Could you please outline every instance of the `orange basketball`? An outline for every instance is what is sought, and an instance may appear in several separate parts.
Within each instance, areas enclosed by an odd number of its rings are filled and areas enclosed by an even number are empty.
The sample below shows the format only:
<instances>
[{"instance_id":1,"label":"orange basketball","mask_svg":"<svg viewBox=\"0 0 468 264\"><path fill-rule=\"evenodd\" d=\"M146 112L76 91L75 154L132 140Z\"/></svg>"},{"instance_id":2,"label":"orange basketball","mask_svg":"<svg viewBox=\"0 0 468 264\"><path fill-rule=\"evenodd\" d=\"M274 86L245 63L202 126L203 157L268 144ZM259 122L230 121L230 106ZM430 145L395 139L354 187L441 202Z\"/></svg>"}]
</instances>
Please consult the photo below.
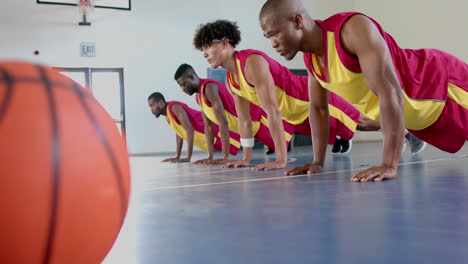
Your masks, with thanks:
<instances>
[{"instance_id":1,"label":"orange basketball","mask_svg":"<svg viewBox=\"0 0 468 264\"><path fill-rule=\"evenodd\" d=\"M9 62L0 64L0 206L2 213L0 220L0 263L58 263L62 264L81 263L100 263L112 247L124 220L128 204L130 183L128 157L124 141L111 118L94 98L89 91L51 68L24 63Z\"/></svg>"}]
</instances>

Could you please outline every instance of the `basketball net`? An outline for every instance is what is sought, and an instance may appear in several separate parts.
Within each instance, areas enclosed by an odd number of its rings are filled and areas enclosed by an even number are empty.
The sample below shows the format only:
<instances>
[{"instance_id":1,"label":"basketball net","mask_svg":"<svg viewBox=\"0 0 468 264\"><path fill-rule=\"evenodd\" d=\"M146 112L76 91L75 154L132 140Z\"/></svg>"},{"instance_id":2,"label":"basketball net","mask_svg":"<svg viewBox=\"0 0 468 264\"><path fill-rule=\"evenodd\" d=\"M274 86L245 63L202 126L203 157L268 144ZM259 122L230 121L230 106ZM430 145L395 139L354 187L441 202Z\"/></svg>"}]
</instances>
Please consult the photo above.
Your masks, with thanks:
<instances>
[{"instance_id":1,"label":"basketball net","mask_svg":"<svg viewBox=\"0 0 468 264\"><path fill-rule=\"evenodd\" d=\"M92 24L87 20L88 16L95 6L96 0L77 0L78 2L79 11L82 19L83 20L78 23L81 26L89 26Z\"/></svg>"}]
</instances>

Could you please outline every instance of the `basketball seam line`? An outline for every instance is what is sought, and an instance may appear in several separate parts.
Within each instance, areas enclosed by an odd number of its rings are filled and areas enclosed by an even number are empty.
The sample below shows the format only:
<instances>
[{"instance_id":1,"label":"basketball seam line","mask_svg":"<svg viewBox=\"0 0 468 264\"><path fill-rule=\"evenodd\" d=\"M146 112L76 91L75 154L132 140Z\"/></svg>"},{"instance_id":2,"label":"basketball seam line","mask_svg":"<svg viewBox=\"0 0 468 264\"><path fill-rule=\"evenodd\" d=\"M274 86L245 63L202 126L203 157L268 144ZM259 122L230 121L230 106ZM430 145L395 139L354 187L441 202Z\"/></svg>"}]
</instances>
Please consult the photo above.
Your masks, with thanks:
<instances>
[{"instance_id":1,"label":"basketball seam line","mask_svg":"<svg viewBox=\"0 0 468 264\"><path fill-rule=\"evenodd\" d=\"M9 75L5 75L5 77L0 76L0 82L2 81L6 81L6 82L10 81L12 83L31 82L33 83L42 82L41 80L37 78L21 77L16 77ZM61 88L66 89L72 89L72 86L67 83L68 82L57 81L53 81L49 80L50 85L53 87ZM82 94L88 99L92 99L90 100L96 101L96 100L92 95L88 94ZM7 73L1 67L0 71Z\"/></svg>"},{"instance_id":2,"label":"basketball seam line","mask_svg":"<svg viewBox=\"0 0 468 264\"><path fill-rule=\"evenodd\" d=\"M121 204L121 224L124 221L127 208L127 199L125 199L125 191L123 186L123 182L121 170L117 162L108 140L104 134L103 129L99 125L96 118L90 109L85 99L85 94L81 91L81 87L77 84L73 83L72 87L82 106L84 109L89 120L92 124L96 134L100 140L109 158L115 174L117 179L117 184L119 188Z\"/></svg>"},{"instance_id":3,"label":"basketball seam line","mask_svg":"<svg viewBox=\"0 0 468 264\"><path fill-rule=\"evenodd\" d=\"M11 99L13 95L13 84L14 82L12 78L8 72L2 67L0 67L0 72L3 76L5 78L0 78L0 80L2 80L6 81L6 90L4 99L0 104L0 124L3 120L4 116L5 116L7 111L10 104Z\"/></svg>"},{"instance_id":4,"label":"basketball seam line","mask_svg":"<svg viewBox=\"0 0 468 264\"><path fill-rule=\"evenodd\" d=\"M48 264L51 260L54 241L55 237L59 203L58 196L59 192L60 176L60 143L58 121L55 98L53 92L51 84L48 79L44 67L36 66L40 74L42 83L46 92L49 105L49 111L52 129L52 143L51 147L52 151L52 191L51 212L49 226L49 230L46 247L46 251L43 259L43 263Z\"/></svg>"}]
</instances>

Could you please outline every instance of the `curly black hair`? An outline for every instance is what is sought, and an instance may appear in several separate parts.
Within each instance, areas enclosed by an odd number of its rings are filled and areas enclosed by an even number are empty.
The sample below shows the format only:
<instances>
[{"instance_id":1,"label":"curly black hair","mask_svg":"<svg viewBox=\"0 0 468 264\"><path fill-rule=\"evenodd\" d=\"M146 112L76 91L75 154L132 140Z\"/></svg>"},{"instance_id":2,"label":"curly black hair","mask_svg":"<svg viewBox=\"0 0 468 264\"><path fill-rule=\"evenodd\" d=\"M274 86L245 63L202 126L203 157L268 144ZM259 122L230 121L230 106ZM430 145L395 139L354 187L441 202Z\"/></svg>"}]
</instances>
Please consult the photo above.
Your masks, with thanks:
<instances>
[{"instance_id":1,"label":"curly black hair","mask_svg":"<svg viewBox=\"0 0 468 264\"><path fill-rule=\"evenodd\" d=\"M241 42L241 34L236 22L232 22L227 20L218 20L213 22L205 24L200 25L196 32L194 37L193 44L197 50L201 50L205 47L211 45L214 40L219 40L228 39L230 44L234 47Z\"/></svg>"}]
</instances>

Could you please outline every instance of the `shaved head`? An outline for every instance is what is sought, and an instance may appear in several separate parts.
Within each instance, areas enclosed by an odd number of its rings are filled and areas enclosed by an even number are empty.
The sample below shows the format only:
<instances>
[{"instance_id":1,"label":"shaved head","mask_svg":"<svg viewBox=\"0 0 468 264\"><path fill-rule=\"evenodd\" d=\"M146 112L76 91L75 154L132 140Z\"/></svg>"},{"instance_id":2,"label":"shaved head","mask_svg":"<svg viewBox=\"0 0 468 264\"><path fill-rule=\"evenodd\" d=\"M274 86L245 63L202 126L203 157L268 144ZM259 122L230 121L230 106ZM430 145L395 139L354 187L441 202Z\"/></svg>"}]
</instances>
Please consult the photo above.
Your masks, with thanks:
<instances>
[{"instance_id":1,"label":"shaved head","mask_svg":"<svg viewBox=\"0 0 468 264\"><path fill-rule=\"evenodd\" d=\"M309 15L302 0L268 0L263 6L259 15L259 20L260 26L266 38L270 39L273 49L287 60L290 60L294 58L298 52L303 50L308 36L313 31L315 22Z\"/></svg>"},{"instance_id":2,"label":"shaved head","mask_svg":"<svg viewBox=\"0 0 468 264\"><path fill-rule=\"evenodd\" d=\"M276 16L278 18L290 18L297 14L306 14L303 2L302 0L268 0L263 6L260 12L259 16L260 20L263 16L272 15Z\"/></svg>"}]
</instances>

